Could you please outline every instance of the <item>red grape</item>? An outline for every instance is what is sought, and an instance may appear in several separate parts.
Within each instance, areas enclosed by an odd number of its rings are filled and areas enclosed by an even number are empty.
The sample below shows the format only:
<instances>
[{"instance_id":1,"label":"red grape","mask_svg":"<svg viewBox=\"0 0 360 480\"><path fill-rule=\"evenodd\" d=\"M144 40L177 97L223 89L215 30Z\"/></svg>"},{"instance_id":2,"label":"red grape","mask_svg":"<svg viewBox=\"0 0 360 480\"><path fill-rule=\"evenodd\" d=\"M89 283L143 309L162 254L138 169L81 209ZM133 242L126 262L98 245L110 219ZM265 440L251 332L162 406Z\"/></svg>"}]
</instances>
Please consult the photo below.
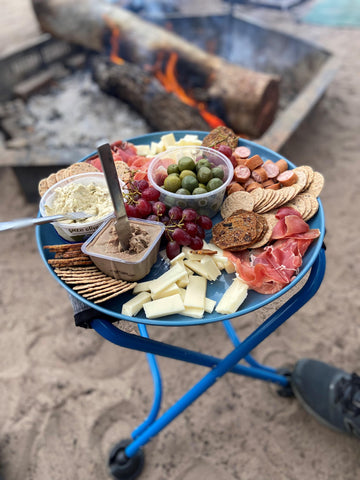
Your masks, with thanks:
<instances>
[{"instance_id":1,"label":"red grape","mask_svg":"<svg viewBox=\"0 0 360 480\"><path fill-rule=\"evenodd\" d=\"M205 232L203 228L199 225L198 224L196 225L197 229L197 236L198 236L202 239L206 238L205 237Z\"/></svg>"},{"instance_id":2,"label":"red grape","mask_svg":"<svg viewBox=\"0 0 360 480\"><path fill-rule=\"evenodd\" d=\"M148 182L144 179L140 180L138 180L137 183L137 187L140 192L142 192L149 187L149 186Z\"/></svg>"},{"instance_id":3,"label":"red grape","mask_svg":"<svg viewBox=\"0 0 360 480\"><path fill-rule=\"evenodd\" d=\"M204 230L210 230L212 227L212 222L210 218L204 215L200 215L197 220L197 224L201 226Z\"/></svg>"},{"instance_id":4,"label":"red grape","mask_svg":"<svg viewBox=\"0 0 360 480\"><path fill-rule=\"evenodd\" d=\"M154 214L150 214L147 218L147 220L154 221L158 222L159 220L158 216Z\"/></svg>"},{"instance_id":5,"label":"red grape","mask_svg":"<svg viewBox=\"0 0 360 480\"><path fill-rule=\"evenodd\" d=\"M160 192L157 191L154 187L150 186L149 187L143 190L142 193L142 198L146 200L151 201L151 200L156 201L158 200L160 196Z\"/></svg>"},{"instance_id":6,"label":"red grape","mask_svg":"<svg viewBox=\"0 0 360 480\"><path fill-rule=\"evenodd\" d=\"M190 247L194 250L200 250L202 248L203 244L203 239L197 236L196 236L191 239Z\"/></svg>"},{"instance_id":7,"label":"red grape","mask_svg":"<svg viewBox=\"0 0 360 480\"><path fill-rule=\"evenodd\" d=\"M185 208L182 213L183 213L183 217L185 221L190 222L194 222L197 218L197 213L194 209L190 208Z\"/></svg>"},{"instance_id":8,"label":"red grape","mask_svg":"<svg viewBox=\"0 0 360 480\"><path fill-rule=\"evenodd\" d=\"M167 243L166 248L166 252L167 256L170 260L176 257L180 252L180 248L179 244L174 241L171 241Z\"/></svg>"},{"instance_id":9,"label":"red grape","mask_svg":"<svg viewBox=\"0 0 360 480\"><path fill-rule=\"evenodd\" d=\"M195 223L189 222L185 222L184 227L185 231L191 236L194 237L197 235L198 229L197 231L197 226Z\"/></svg>"},{"instance_id":10,"label":"red grape","mask_svg":"<svg viewBox=\"0 0 360 480\"><path fill-rule=\"evenodd\" d=\"M152 206L152 210L154 214L160 216L165 214L166 210L166 206L163 202L157 201L155 202L154 202Z\"/></svg>"},{"instance_id":11,"label":"red grape","mask_svg":"<svg viewBox=\"0 0 360 480\"><path fill-rule=\"evenodd\" d=\"M144 198L140 198L137 203L136 207L138 211L142 218L144 218L148 216L151 212L152 211L152 207L150 203L146 200Z\"/></svg>"},{"instance_id":12,"label":"red grape","mask_svg":"<svg viewBox=\"0 0 360 480\"><path fill-rule=\"evenodd\" d=\"M180 245L190 245L192 238L188 233L180 228L176 228L173 233L172 236L173 240L179 244Z\"/></svg>"},{"instance_id":13,"label":"red grape","mask_svg":"<svg viewBox=\"0 0 360 480\"><path fill-rule=\"evenodd\" d=\"M169 208L168 214L171 220L179 220L183 217L182 216L183 213L181 208L177 206L176 206Z\"/></svg>"},{"instance_id":14,"label":"red grape","mask_svg":"<svg viewBox=\"0 0 360 480\"><path fill-rule=\"evenodd\" d=\"M217 149L220 153L224 154L227 158L231 159L232 153L232 148L229 146L221 144Z\"/></svg>"},{"instance_id":15,"label":"red grape","mask_svg":"<svg viewBox=\"0 0 360 480\"><path fill-rule=\"evenodd\" d=\"M139 218L139 213L135 205L131 205L126 203L125 206L126 212L129 217L132 217Z\"/></svg>"}]
</instances>

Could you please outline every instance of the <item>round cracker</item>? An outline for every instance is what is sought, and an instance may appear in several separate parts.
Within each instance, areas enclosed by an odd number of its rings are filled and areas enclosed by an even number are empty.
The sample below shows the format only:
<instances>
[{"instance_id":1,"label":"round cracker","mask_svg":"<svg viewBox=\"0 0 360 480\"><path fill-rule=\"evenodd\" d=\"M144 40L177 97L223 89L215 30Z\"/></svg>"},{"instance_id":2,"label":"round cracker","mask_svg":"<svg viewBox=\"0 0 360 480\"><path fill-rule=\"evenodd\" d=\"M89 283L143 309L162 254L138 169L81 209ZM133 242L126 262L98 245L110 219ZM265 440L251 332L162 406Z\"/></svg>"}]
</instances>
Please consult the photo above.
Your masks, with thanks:
<instances>
[{"instance_id":1,"label":"round cracker","mask_svg":"<svg viewBox=\"0 0 360 480\"><path fill-rule=\"evenodd\" d=\"M279 219L276 219L275 215L271 213L266 213L261 215L263 216L261 217L265 218L266 222L267 222L268 228L266 232L260 240L252 245L251 246L252 249L259 248L264 246L270 241L273 229L278 220Z\"/></svg>"},{"instance_id":2,"label":"round cracker","mask_svg":"<svg viewBox=\"0 0 360 480\"><path fill-rule=\"evenodd\" d=\"M312 194L316 197L318 197L323 189L325 180L323 175L319 172L315 171L314 174L313 179L306 191Z\"/></svg>"},{"instance_id":3,"label":"round cracker","mask_svg":"<svg viewBox=\"0 0 360 480\"><path fill-rule=\"evenodd\" d=\"M252 196L254 203L254 209L259 205L263 198L265 189L260 187L258 187L250 192L251 197Z\"/></svg>"},{"instance_id":4,"label":"round cracker","mask_svg":"<svg viewBox=\"0 0 360 480\"><path fill-rule=\"evenodd\" d=\"M86 162L78 162L69 166L68 168L71 173L71 175L75 175L83 173L92 172L98 172L99 170L94 166L93 165Z\"/></svg>"},{"instance_id":5,"label":"round cracker","mask_svg":"<svg viewBox=\"0 0 360 480\"><path fill-rule=\"evenodd\" d=\"M49 186L47 182L47 178L41 179L38 185L38 191L41 198L49 188Z\"/></svg>"},{"instance_id":6,"label":"round cracker","mask_svg":"<svg viewBox=\"0 0 360 480\"><path fill-rule=\"evenodd\" d=\"M294 186L294 187L298 189L298 192L300 192L304 191L307 185L308 177L307 173L305 173L305 171L300 168L296 167L294 170L296 173L297 177L297 181Z\"/></svg>"},{"instance_id":7,"label":"round cracker","mask_svg":"<svg viewBox=\"0 0 360 480\"><path fill-rule=\"evenodd\" d=\"M222 218L226 218L236 211L239 210L253 211L254 205L254 201L250 193L241 191L238 191L233 193L226 198L223 203L220 211Z\"/></svg>"},{"instance_id":8,"label":"round cracker","mask_svg":"<svg viewBox=\"0 0 360 480\"><path fill-rule=\"evenodd\" d=\"M63 168L56 172L56 176L57 182L58 182L64 179L65 178L66 178L67 173L65 168Z\"/></svg>"}]
</instances>

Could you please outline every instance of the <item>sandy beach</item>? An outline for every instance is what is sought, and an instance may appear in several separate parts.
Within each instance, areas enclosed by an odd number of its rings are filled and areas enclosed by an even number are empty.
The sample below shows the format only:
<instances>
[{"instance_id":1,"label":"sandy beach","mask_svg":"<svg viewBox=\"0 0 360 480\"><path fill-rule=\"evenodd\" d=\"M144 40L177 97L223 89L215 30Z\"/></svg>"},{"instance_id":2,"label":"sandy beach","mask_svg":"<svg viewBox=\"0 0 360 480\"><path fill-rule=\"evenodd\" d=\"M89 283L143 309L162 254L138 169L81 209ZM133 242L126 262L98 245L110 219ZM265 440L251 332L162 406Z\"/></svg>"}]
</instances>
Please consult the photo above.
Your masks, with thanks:
<instances>
[{"instance_id":1,"label":"sandy beach","mask_svg":"<svg viewBox=\"0 0 360 480\"><path fill-rule=\"evenodd\" d=\"M153 385L144 354L120 348L104 340L94 331L75 328L72 309L65 290L50 276L38 253L34 230L24 229L1 233L0 265L1 287L0 384L0 472L5 480L105 480L110 478L107 468L108 453L115 442L127 437L146 417L152 405ZM263 9L245 9L247 14L258 21L321 45L336 55L342 65L322 99L281 150L282 155L298 165L310 165L325 176L325 187L321 195L326 217L326 246L327 268L325 278L316 296L257 348L252 354L259 361L275 367L291 366L301 357L313 357L360 374L360 331L359 327L360 291L359 248L360 218L358 210L360 202L360 82L360 30L311 25L299 22L288 12ZM353 480L360 477L360 441L331 431L306 413L294 398L280 398L276 386L228 373L145 447L146 462L141 480ZM153 327L148 330L152 338L224 357L232 348L220 322L203 326L180 328ZM0 52L4 53L40 35L29 0L0 1ZM159 364L163 375L164 393L162 412L168 408L207 372L205 368L161 358ZM37 215L38 205L26 203L12 169L0 167L0 220ZM240 338L244 338L273 310L271 306L254 314L236 318L233 323Z\"/></svg>"}]
</instances>

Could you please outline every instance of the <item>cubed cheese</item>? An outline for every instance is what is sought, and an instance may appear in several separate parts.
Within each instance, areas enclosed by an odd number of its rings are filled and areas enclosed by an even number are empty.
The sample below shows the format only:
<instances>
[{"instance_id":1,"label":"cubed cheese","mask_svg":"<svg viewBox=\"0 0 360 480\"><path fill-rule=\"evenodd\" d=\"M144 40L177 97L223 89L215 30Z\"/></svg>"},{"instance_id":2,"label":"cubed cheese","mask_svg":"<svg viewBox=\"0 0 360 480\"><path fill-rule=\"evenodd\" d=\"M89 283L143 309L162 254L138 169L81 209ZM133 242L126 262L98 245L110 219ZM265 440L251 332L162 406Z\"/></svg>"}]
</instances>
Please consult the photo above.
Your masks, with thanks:
<instances>
[{"instance_id":1,"label":"cubed cheese","mask_svg":"<svg viewBox=\"0 0 360 480\"><path fill-rule=\"evenodd\" d=\"M215 309L217 313L224 314L230 314L236 312L240 306L246 298L248 293L248 286L243 281L238 278L235 278L220 300L218 304Z\"/></svg>"}]
</instances>

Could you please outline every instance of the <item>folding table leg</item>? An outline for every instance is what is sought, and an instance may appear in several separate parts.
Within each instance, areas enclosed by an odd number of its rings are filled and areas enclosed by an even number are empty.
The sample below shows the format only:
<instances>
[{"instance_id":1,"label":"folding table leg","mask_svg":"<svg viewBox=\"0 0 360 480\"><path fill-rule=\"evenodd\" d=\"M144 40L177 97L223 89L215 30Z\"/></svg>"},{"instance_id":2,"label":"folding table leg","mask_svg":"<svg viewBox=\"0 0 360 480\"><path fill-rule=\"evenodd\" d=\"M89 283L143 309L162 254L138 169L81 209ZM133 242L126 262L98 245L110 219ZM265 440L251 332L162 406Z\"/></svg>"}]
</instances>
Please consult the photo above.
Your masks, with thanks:
<instances>
[{"instance_id":1,"label":"folding table leg","mask_svg":"<svg viewBox=\"0 0 360 480\"><path fill-rule=\"evenodd\" d=\"M302 289L293 296L231 352L222 360L218 361L215 367L211 370L182 397L158 418L154 421L124 449L122 457L124 461L137 455L142 446L146 444L149 440L157 434L197 399L221 377L228 372L234 370L240 360L244 358L266 338L272 333L309 300L317 291L322 281L325 271L325 253L322 248L313 266L309 277ZM114 343L118 343L116 340L116 328L108 322L100 320L94 320L92 325L94 329ZM148 341L150 346L156 345L160 342L155 342L150 339L142 339ZM131 478L129 477L115 477L118 478ZM164 344L164 348L170 347ZM272 372L267 372L269 376Z\"/></svg>"}]
</instances>

